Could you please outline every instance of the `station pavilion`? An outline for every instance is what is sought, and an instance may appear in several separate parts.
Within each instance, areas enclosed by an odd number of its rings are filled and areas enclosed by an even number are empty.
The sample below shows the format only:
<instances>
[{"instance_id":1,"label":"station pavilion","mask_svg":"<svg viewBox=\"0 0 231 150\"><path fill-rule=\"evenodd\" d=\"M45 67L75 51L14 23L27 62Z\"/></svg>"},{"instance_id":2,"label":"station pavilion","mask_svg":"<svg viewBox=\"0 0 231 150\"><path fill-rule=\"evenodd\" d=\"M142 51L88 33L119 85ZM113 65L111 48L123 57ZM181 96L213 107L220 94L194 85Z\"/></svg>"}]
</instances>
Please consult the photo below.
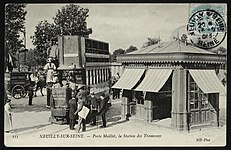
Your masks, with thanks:
<instances>
[{"instance_id":1,"label":"station pavilion","mask_svg":"<svg viewBox=\"0 0 231 150\"><path fill-rule=\"evenodd\" d=\"M126 114L130 114L132 118L143 120L149 122L157 122L168 118L169 127L175 130L184 131L189 131L195 127L214 126L219 126L219 94L226 91L224 87L217 76L220 70L226 61L226 55L219 55L183 42L176 40L169 42L161 43L137 50L127 54L117 56L117 62L122 63L124 71L120 79L112 88L118 89L122 89L122 117L126 118Z\"/></svg>"}]
</instances>

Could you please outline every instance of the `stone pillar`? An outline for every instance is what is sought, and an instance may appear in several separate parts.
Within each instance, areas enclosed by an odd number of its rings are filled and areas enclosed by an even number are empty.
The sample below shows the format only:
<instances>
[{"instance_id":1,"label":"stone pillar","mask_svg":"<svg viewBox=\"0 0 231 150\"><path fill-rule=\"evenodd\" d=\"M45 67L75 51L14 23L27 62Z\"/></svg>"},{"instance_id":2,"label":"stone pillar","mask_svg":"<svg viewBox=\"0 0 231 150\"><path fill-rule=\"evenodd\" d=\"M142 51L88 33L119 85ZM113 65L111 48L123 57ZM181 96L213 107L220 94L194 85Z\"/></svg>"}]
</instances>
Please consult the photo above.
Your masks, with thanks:
<instances>
[{"instance_id":1,"label":"stone pillar","mask_svg":"<svg viewBox=\"0 0 231 150\"><path fill-rule=\"evenodd\" d=\"M186 70L185 70L182 68L176 68L175 70L174 68L172 79L172 107L171 122L171 126L172 126L174 130L183 131L187 131L188 129L188 123L187 116L188 118L187 103L187 96L186 98L187 91L186 86L187 88L186 79Z\"/></svg>"},{"instance_id":2,"label":"stone pillar","mask_svg":"<svg viewBox=\"0 0 231 150\"><path fill-rule=\"evenodd\" d=\"M129 113L130 115L130 108L129 101L127 97L122 97L121 100L122 109L120 110L122 110L121 113L121 118L123 119L124 118L125 119L126 118L126 114Z\"/></svg>"},{"instance_id":3,"label":"stone pillar","mask_svg":"<svg viewBox=\"0 0 231 150\"><path fill-rule=\"evenodd\" d=\"M152 113L153 115L152 111L152 107L153 103L152 105L153 102L150 100L145 100L144 103L145 110L146 112L146 116L145 120L148 122L152 122L153 119L151 118L153 118Z\"/></svg>"}]
</instances>

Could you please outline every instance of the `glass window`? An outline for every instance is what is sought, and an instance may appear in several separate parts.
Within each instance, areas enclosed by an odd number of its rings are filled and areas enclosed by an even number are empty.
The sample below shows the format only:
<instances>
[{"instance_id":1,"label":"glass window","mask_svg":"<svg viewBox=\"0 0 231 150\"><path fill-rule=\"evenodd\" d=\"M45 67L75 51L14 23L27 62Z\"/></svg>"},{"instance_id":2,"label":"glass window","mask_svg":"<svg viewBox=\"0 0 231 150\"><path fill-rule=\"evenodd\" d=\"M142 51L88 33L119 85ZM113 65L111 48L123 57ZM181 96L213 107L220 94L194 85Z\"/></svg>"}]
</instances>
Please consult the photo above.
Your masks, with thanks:
<instances>
[{"instance_id":1,"label":"glass window","mask_svg":"<svg viewBox=\"0 0 231 150\"><path fill-rule=\"evenodd\" d=\"M190 108L191 110L196 109L208 108L208 103L209 105L208 98L208 94L202 93L204 92L200 89L191 76L189 78L190 81L189 82L190 86L189 84L188 94L189 92Z\"/></svg>"}]
</instances>

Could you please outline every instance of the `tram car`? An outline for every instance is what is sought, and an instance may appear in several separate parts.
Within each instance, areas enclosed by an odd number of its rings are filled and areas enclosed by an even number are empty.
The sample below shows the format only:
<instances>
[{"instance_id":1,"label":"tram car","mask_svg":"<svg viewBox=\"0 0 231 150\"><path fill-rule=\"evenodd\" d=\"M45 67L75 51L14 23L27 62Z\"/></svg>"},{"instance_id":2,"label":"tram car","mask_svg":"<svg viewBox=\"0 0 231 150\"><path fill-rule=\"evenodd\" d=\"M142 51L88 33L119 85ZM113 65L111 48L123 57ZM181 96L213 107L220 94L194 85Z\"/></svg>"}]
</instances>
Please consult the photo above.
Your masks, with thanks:
<instances>
[{"instance_id":1,"label":"tram car","mask_svg":"<svg viewBox=\"0 0 231 150\"><path fill-rule=\"evenodd\" d=\"M75 83L76 87L81 86L86 86L89 92L94 92L97 98L101 93L109 94L110 88L110 81L111 75L110 64L109 47L109 43L100 41L97 40L79 36L73 36L63 35L58 37L58 45L56 50L58 50L58 60L59 64L58 71L60 83L66 80L71 77L73 82ZM53 92L58 90L51 87L51 97L50 101L51 105L51 122L55 123L57 122L68 120L67 116L68 110L68 100L67 102L69 96L66 88L60 88L58 92ZM57 94L64 98L61 100L59 104L57 102L60 96L57 96Z\"/></svg>"}]
</instances>

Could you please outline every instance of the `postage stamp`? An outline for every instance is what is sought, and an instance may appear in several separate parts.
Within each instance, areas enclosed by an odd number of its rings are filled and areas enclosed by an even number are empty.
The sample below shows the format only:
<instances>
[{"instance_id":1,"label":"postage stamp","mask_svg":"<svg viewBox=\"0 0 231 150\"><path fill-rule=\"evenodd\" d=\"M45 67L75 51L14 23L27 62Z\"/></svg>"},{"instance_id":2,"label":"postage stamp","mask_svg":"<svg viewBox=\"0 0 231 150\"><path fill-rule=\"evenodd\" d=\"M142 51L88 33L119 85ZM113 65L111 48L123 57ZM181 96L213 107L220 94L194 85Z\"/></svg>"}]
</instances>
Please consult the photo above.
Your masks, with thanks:
<instances>
[{"instance_id":1,"label":"postage stamp","mask_svg":"<svg viewBox=\"0 0 231 150\"><path fill-rule=\"evenodd\" d=\"M204 8L206 9L199 9L193 13L189 19L187 27L187 29L190 41L196 46L205 49L209 49L214 48L221 44L225 38L226 34L226 26L225 21L221 14L217 11L212 9L207 9L205 6Z\"/></svg>"}]
</instances>

